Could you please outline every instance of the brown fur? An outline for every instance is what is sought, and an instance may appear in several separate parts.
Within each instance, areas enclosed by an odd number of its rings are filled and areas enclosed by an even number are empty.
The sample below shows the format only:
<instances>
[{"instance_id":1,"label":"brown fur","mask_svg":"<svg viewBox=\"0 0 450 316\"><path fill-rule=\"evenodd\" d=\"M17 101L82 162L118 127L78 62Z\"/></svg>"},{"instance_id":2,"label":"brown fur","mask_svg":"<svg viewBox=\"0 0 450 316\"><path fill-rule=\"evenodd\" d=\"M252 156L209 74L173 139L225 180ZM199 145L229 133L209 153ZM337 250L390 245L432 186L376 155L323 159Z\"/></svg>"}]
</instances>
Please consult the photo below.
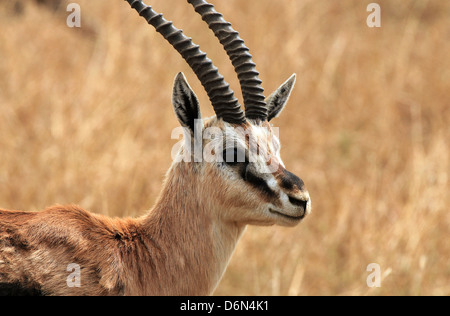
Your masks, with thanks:
<instances>
[{"instance_id":1,"label":"brown fur","mask_svg":"<svg viewBox=\"0 0 450 316\"><path fill-rule=\"evenodd\" d=\"M201 204L199 199L192 198L192 194L203 194L201 187L192 174L196 172L190 164L180 163L170 172L158 203L148 215L137 219L113 219L88 212L76 206L55 206L39 212L0 211L0 284L18 283L23 287L38 288L45 295L204 295L211 294L224 271L229 258L244 228L234 223L224 223L218 218L213 218L213 212L208 208L215 203L207 199ZM66 269L71 262L81 266L81 287L68 287L66 281L70 273Z\"/></svg>"}]
</instances>

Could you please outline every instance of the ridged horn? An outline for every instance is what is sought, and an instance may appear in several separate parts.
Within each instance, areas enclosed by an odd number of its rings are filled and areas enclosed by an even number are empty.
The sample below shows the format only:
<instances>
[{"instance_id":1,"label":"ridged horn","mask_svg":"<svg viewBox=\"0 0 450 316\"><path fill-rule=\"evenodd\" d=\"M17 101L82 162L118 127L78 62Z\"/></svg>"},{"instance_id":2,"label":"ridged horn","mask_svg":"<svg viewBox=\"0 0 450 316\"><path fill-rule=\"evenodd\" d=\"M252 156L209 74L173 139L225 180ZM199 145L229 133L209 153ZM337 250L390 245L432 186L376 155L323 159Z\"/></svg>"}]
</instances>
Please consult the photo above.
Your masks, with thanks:
<instances>
[{"instance_id":1,"label":"ridged horn","mask_svg":"<svg viewBox=\"0 0 450 316\"><path fill-rule=\"evenodd\" d=\"M256 66L252 59L251 55L243 40L239 37L239 33L233 29L231 23L224 20L223 15L217 12L213 5L203 0L187 0L194 8L196 12L200 14L202 18L208 25L223 46L229 57L234 67L239 79L244 100L245 112L246 118L253 119L267 120L267 107L263 93L262 82L259 78L259 73L256 69Z\"/></svg>"},{"instance_id":2,"label":"ridged horn","mask_svg":"<svg viewBox=\"0 0 450 316\"><path fill-rule=\"evenodd\" d=\"M211 102L217 116L227 122L237 124L241 124L246 121L244 112L243 112L239 103L229 85L205 53L200 50L199 46L193 43L192 39L185 36L183 31L174 27L172 22L166 20L163 15L156 12L149 6L143 3L142 0L124 0L134 9L168 41L180 54L184 58L196 75L205 89Z\"/></svg>"}]
</instances>

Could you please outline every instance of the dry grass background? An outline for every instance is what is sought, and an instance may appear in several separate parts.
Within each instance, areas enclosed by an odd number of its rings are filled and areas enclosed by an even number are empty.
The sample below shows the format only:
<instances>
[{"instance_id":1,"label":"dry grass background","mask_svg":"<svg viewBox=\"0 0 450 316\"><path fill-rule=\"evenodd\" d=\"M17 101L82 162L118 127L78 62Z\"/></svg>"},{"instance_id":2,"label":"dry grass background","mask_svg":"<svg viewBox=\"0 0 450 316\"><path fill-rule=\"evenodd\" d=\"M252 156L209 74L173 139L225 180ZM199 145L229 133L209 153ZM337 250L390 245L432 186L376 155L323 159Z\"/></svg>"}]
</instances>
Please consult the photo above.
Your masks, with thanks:
<instances>
[{"instance_id":1,"label":"dry grass background","mask_svg":"<svg viewBox=\"0 0 450 316\"><path fill-rule=\"evenodd\" d=\"M312 196L313 212L304 223L293 229L249 226L215 295L448 295L450 291L450 196L450 106L448 97L450 77L450 3L446 1L377 1L382 7L382 28L371 29L366 26L368 1L294 0L217 0L213 2L237 28L250 47L268 94L294 72L298 74L297 86L283 115L273 123L281 128L282 156L288 168L304 180ZM76 203L87 209L112 216L134 216L143 214L155 202L165 173L171 163L170 152L176 141L170 139L171 130L178 125L170 104L172 81L177 72L184 71L201 100L204 117L213 114L206 95L194 75L174 50L123 1L77 0L82 9L82 29L70 29L65 24L66 12L54 13L27 0L21 15L12 14L10 0L0 2L0 207L14 209L39 210L54 204ZM186 31L211 57L240 96L238 84L230 63L217 41L188 4L180 0L152 0L153 7ZM369 289L366 285L368 263L380 263L383 279L381 288Z\"/></svg>"}]
</instances>

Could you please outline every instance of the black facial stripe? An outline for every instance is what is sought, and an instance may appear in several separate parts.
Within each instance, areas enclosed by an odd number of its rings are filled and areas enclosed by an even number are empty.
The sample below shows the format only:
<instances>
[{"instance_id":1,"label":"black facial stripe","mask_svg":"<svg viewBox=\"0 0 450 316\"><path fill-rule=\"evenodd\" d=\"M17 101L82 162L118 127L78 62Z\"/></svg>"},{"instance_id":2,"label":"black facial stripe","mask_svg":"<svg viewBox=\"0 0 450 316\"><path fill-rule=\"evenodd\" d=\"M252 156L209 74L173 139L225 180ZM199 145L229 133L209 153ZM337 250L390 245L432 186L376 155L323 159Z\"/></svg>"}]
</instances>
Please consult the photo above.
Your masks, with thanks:
<instances>
[{"instance_id":1,"label":"black facial stripe","mask_svg":"<svg viewBox=\"0 0 450 316\"><path fill-rule=\"evenodd\" d=\"M274 199L279 198L279 195L275 192L267 185L266 181L256 175L248 170L248 167L244 174L244 180L251 184L254 187L269 197Z\"/></svg>"},{"instance_id":2,"label":"black facial stripe","mask_svg":"<svg viewBox=\"0 0 450 316\"><path fill-rule=\"evenodd\" d=\"M290 190L294 189L294 184L300 191L304 186L304 182L298 177L294 174L286 170L285 169L283 173L282 173L280 186L285 189Z\"/></svg>"}]
</instances>

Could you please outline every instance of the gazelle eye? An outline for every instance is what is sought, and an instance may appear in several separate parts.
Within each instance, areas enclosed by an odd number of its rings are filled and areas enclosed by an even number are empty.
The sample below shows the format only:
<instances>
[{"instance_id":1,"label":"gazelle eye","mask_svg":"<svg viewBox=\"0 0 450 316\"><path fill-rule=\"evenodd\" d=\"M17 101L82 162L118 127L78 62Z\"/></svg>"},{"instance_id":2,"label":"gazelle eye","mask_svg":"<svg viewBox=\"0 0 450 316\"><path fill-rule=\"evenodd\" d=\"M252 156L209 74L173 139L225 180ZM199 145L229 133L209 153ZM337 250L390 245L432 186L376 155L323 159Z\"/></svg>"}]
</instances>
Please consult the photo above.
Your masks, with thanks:
<instances>
[{"instance_id":1,"label":"gazelle eye","mask_svg":"<svg viewBox=\"0 0 450 316\"><path fill-rule=\"evenodd\" d=\"M246 156L245 151L237 148L228 148L223 151L223 161L227 164L231 166L235 166L235 165L244 163L248 163L248 160Z\"/></svg>"}]
</instances>

